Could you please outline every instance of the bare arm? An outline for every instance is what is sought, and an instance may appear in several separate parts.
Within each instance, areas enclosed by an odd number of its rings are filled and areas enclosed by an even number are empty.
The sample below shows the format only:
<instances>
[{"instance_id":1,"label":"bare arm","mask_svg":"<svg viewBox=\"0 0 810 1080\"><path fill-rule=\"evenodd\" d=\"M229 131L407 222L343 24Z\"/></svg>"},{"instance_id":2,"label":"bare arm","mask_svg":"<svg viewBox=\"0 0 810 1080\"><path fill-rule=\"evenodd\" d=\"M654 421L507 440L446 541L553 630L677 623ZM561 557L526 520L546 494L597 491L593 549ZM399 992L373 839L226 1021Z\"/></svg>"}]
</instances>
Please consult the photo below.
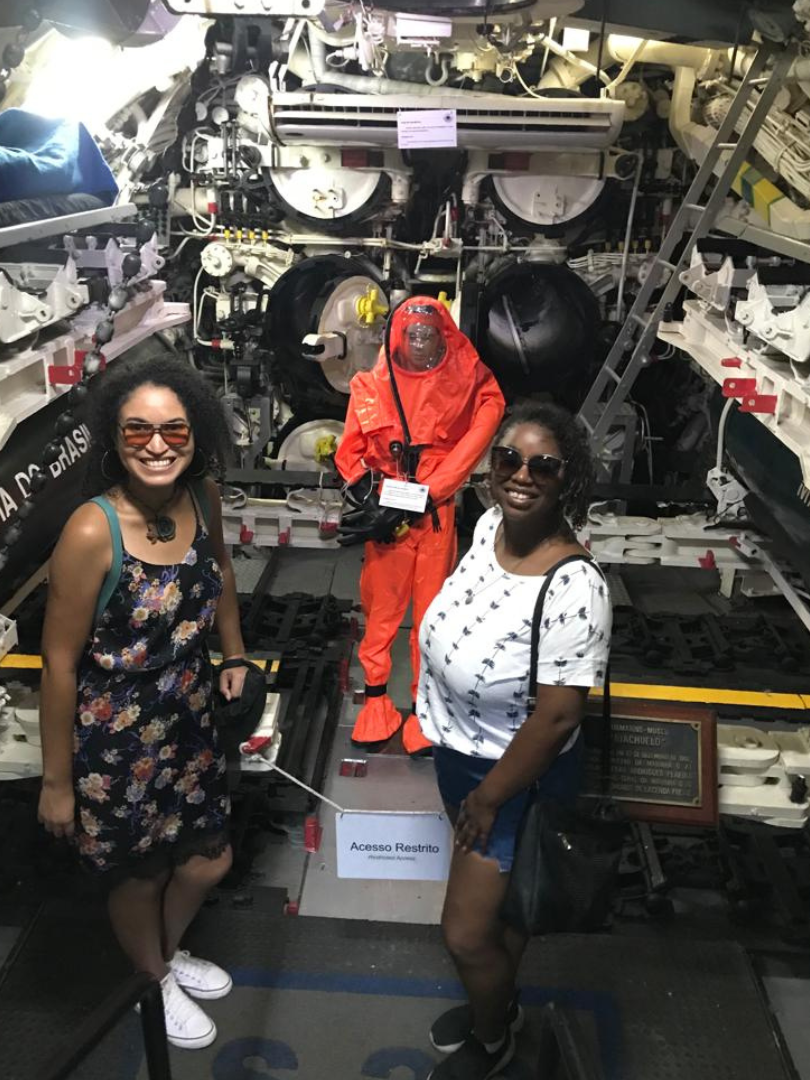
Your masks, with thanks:
<instances>
[{"instance_id":1,"label":"bare arm","mask_svg":"<svg viewBox=\"0 0 810 1080\"><path fill-rule=\"evenodd\" d=\"M480 784L463 802L456 828L456 845L468 852L479 840L484 851L499 807L520 791L525 789L547 771L584 715L588 692L586 687L537 685L537 706L521 727L499 761Z\"/></svg>"},{"instance_id":2,"label":"bare arm","mask_svg":"<svg viewBox=\"0 0 810 1080\"><path fill-rule=\"evenodd\" d=\"M221 499L216 483L208 478L205 483L210 512L209 531L214 552L223 574L223 590L217 608L215 623L220 639L224 659L244 659L244 646L241 630L238 600L232 560L224 542L222 522ZM240 696L245 675L245 668L223 671L220 676L220 690L227 699Z\"/></svg>"},{"instance_id":3,"label":"bare arm","mask_svg":"<svg viewBox=\"0 0 810 1080\"><path fill-rule=\"evenodd\" d=\"M48 598L42 640L43 670L41 685L40 722L43 752L43 786L39 808L39 819L55 836L72 835L74 810L73 779L73 734L77 692L77 667L92 629L96 604L112 559L112 544L107 522L101 508L87 503L73 514L66 525L50 561Z\"/></svg>"}]
</instances>

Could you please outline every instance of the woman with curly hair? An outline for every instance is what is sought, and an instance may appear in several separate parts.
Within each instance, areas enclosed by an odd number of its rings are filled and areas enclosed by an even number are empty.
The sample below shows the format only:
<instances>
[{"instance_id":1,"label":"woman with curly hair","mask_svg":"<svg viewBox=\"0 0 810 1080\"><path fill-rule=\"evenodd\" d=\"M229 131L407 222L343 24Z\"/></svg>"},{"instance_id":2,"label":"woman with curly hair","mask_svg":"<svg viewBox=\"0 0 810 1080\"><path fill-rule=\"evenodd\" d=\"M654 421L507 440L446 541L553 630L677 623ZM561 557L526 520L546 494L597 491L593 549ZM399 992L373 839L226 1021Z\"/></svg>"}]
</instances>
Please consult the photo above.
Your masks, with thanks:
<instances>
[{"instance_id":1,"label":"woman with curly hair","mask_svg":"<svg viewBox=\"0 0 810 1080\"><path fill-rule=\"evenodd\" d=\"M530 798L574 798L583 756L579 729L590 687L604 685L612 620L609 595L602 575L576 540L574 529L584 525L594 470L584 431L570 414L554 405L529 403L517 407L502 424L490 453L493 507L479 519L470 549L423 617L420 638L422 660L417 713L424 732L433 742L438 785L456 836L442 920L444 937L470 1001L438 1017L429 1034L435 1048L450 1055L431 1072L431 1080L484 1080L499 1073L514 1054L514 1035L524 1022L514 983L526 941L499 918L513 860L517 830ZM552 574L545 596L538 656L538 686L528 687L532 617L541 587L557 564L571 555L576 558ZM537 699L529 715L529 698Z\"/></svg>"},{"instance_id":2,"label":"woman with curly hair","mask_svg":"<svg viewBox=\"0 0 810 1080\"><path fill-rule=\"evenodd\" d=\"M212 721L212 679L205 636L216 625L225 659L218 684L226 699L240 696L246 672L233 569L223 541L220 497L210 472L221 473L229 451L228 428L219 402L204 379L181 358L161 356L131 362L119 361L90 385L87 422L92 436L85 503L68 519L51 560L43 643L41 708L44 766L39 818L51 834L73 838L84 866L98 876L107 890L109 915L117 939L137 970L150 972L161 980L169 1041L186 1049L207 1046L217 1037L214 1023L193 999L223 997L233 985L226 971L179 948L180 939L211 888L231 867L225 763Z\"/></svg>"}]
</instances>

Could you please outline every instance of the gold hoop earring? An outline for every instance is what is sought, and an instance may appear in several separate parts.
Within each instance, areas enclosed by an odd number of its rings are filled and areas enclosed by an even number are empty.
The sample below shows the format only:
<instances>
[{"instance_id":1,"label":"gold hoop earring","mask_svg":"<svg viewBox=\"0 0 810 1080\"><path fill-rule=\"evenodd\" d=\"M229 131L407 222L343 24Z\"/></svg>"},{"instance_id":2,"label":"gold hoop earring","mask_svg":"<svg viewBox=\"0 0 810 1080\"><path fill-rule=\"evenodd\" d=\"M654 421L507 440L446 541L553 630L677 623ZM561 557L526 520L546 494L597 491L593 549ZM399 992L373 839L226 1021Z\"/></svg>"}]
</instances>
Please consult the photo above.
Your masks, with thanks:
<instances>
[{"instance_id":1,"label":"gold hoop earring","mask_svg":"<svg viewBox=\"0 0 810 1080\"><path fill-rule=\"evenodd\" d=\"M195 451L188 473L189 478L195 479L204 477L209 471L209 464L199 446ZM199 454L200 458L200 463L194 472L190 471L196 460Z\"/></svg>"},{"instance_id":2,"label":"gold hoop earring","mask_svg":"<svg viewBox=\"0 0 810 1080\"><path fill-rule=\"evenodd\" d=\"M120 478L113 475L109 475L105 470L105 466L108 455L116 453L110 449L106 449L102 456L99 468L102 478L109 482L113 482Z\"/></svg>"}]
</instances>

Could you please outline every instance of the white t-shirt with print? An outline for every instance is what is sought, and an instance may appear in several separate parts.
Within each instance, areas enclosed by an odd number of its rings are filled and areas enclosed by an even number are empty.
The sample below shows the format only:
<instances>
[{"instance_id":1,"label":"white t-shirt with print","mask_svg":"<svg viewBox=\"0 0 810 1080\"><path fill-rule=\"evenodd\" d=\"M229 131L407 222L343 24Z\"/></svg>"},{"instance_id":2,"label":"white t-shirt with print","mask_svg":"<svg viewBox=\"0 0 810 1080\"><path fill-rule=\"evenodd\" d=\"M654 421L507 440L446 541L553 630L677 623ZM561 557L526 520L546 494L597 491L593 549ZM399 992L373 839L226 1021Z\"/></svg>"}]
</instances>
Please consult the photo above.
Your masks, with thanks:
<instances>
[{"instance_id":1,"label":"white t-shirt with print","mask_svg":"<svg viewBox=\"0 0 810 1080\"><path fill-rule=\"evenodd\" d=\"M486 511L476 526L471 548L428 608L420 625L421 663L416 712L425 736L435 743L468 755L499 759L526 717L532 616L545 575L527 576L505 572L496 560L494 542L502 514L498 507ZM567 565L555 573L545 597L538 655L538 683L543 685L602 686L605 680L613 616L607 587L598 570L584 560ZM577 728L562 751L569 750L580 733Z\"/></svg>"}]
</instances>

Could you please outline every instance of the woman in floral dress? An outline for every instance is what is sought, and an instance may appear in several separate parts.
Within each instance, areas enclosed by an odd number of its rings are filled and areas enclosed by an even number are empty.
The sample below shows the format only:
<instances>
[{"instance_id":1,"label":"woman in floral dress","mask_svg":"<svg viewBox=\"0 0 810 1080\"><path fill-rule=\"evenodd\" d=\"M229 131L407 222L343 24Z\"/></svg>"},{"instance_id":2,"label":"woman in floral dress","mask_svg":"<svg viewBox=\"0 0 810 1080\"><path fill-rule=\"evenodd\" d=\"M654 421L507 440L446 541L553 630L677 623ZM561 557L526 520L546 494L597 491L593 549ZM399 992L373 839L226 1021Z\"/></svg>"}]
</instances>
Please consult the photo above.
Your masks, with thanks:
<instances>
[{"instance_id":1,"label":"woman in floral dress","mask_svg":"<svg viewBox=\"0 0 810 1080\"><path fill-rule=\"evenodd\" d=\"M136 969L151 972L161 980L169 1041L185 1048L208 1046L216 1036L216 1025L192 998L219 998L231 990L231 977L217 966L179 949L180 939L209 891L230 868L226 771L212 719L212 679L205 638L215 625L225 659L219 685L226 698L239 697L246 673L233 570L223 542L219 493L207 471L221 468L229 449L228 429L218 401L204 379L181 359L160 358L132 363L119 362L91 385L88 422L93 439L88 469L88 491L102 493L80 507L67 522L50 564L49 595L44 629L41 721L45 761L39 818L54 835L73 838L83 864L105 883L112 928Z\"/></svg>"}]
</instances>

